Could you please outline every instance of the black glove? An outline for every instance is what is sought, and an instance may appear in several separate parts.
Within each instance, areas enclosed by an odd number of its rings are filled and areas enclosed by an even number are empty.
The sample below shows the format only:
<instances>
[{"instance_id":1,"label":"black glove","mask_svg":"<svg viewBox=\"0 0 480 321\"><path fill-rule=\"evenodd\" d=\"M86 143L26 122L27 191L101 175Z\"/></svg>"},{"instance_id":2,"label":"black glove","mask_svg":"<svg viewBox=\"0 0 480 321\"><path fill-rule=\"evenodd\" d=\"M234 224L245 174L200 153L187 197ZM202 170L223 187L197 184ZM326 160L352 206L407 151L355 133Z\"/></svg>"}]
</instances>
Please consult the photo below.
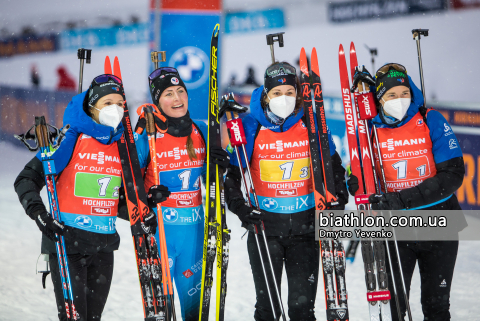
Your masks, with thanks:
<instances>
[{"instance_id":1,"label":"black glove","mask_svg":"<svg viewBox=\"0 0 480 321\"><path fill-rule=\"evenodd\" d=\"M355 196L355 193L358 191L359 187L359 183L358 179L355 175L351 174L348 177L347 186L348 184L348 189L349 193L353 196Z\"/></svg>"},{"instance_id":2,"label":"black glove","mask_svg":"<svg viewBox=\"0 0 480 321\"><path fill-rule=\"evenodd\" d=\"M246 205L244 205L238 209L236 213L239 218L242 222L242 227L244 227L250 230L254 229L253 228L253 225L257 225L261 223L263 221L265 214L265 212L254 207L250 207Z\"/></svg>"},{"instance_id":3,"label":"black glove","mask_svg":"<svg viewBox=\"0 0 480 321\"><path fill-rule=\"evenodd\" d=\"M156 208L156 205L160 203L165 201L170 195L171 193L166 186L162 185L155 185L151 186L148 192L147 198L149 207L152 208Z\"/></svg>"},{"instance_id":4,"label":"black glove","mask_svg":"<svg viewBox=\"0 0 480 321\"><path fill-rule=\"evenodd\" d=\"M210 154L212 162L220 166L225 170L229 166L230 162L230 156L223 148L216 146L210 150Z\"/></svg>"},{"instance_id":5,"label":"black glove","mask_svg":"<svg viewBox=\"0 0 480 321\"><path fill-rule=\"evenodd\" d=\"M406 208L403 201L402 201L399 192L391 192L384 194L373 194L369 196L369 201L372 205L372 210L401 210Z\"/></svg>"},{"instance_id":6,"label":"black glove","mask_svg":"<svg viewBox=\"0 0 480 321\"><path fill-rule=\"evenodd\" d=\"M357 66L356 68L355 66L355 73L353 79L353 84L351 88L351 92L354 93L357 88L359 82L363 82L370 86L374 86L375 82L372 76L366 68L362 65L361 67Z\"/></svg>"},{"instance_id":7,"label":"black glove","mask_svg":"<svg viewBox=\"0 0 480 321\"><path fill-rule=\"evenodd\" d=\"M150 212L144 219L143 223L145 227L149 230L149 233L155 234L158 225L157 221L157 217L154 212L155 211L150 211Z\"/></svg>"},{"instance_id":8,"label":"black glove","mask_svg":"<svg viewBox=\"0 0 480 321\"><path fill-rule=\"evenodd\" d=\"M32 214L32 217L35 221L41 232L52 241L56 241L57 239L55 233L62 235L64 234L65 226L61 223L56 220L47 212L43 210L38 210Z\"/></svg>"}]
</instances>

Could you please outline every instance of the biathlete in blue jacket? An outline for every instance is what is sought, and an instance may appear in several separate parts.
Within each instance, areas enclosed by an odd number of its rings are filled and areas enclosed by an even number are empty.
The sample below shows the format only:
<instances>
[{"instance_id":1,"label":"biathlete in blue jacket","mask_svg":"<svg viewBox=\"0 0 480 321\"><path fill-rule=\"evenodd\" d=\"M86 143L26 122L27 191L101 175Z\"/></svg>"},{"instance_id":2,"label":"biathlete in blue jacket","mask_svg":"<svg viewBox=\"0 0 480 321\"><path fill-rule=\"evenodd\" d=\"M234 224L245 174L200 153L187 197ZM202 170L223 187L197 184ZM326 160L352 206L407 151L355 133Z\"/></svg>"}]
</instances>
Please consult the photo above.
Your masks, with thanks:
<instances>
[{"instance_id":1,"label":"biathlete in blue jacket","mask_svg":"<svg viewBox=\"0 0 480 321\"><path fill-rule=\"evenodd\" d=\"M300 84L294 67L285 62L277 62L267 68L264 77L264 85L254 91L250 103L250 113L243 120L247 144L246 147L253 181L258 197L260 209L256 209L246 205L241 189L241 175L237 160L232 157L232 164L229 168L225 183L225 191L228 208L239 217L243 226L250 230L247 242L248 252L256 290L255 320L273 320L273 314L252 227L263 220L277 283L280 287L282 271L285 265L288 282L288 314L291 320L316 320L314 311L319 269L319 242L315 240L314 227L315 215L315 206L310 168L310 152L308 135L304 117L303 102ZM335 150L335 145L329 134L330 151L335 179L335 188L340 205L334 209L343 209L348 200L348 193L345 183L345 171L341 164L341 158Z\"/></svg>"},{"instance_id":2,"label":"biathlete in blue jacket","mask_svg":"<svg viewBox=\"0 0 480 321\"><path fill-rule=\"evenodd\" d=\"M446 119L437 111L423 107L424 101L422 93L415 85L407 72L405 67L396 63L389 63L377 70L375 79L365 70L354 75L354 87L360 80L374 87L378 113L372 122L376 126L387 186L381 188L387 193L369 196L373 209L384 210L422 209L427 210L462 210L454 192L462 185L465 171L462 152L458 141ZM425 320L450 320L449 305L449 298L453 274L458 248L458 241L431 241L415 242L399 241L398 243L407 292L409 292L414 268L418 261L421 278L421 302ZM352 174L349 180L349 190L352 195L358 190L358 179ZM406 309L403 296L399 296L402 315L404 318ZM394 273L397 281L397 289L402 289L398 268ZM391 304L393 320L398 320L398 315L395 304ZM461 216L457 225L460 230L466 226L465 218ZM378 154L376 155L377 168L379 166ZM389 287L393 285L389 275ZM394 267L398 266L394 260ZM393 246L391 252L395 251Z\"/></svg>"},{"instance_id":3,"label":"biathlete in blue jacket","mask_svg":"<svg viewBox=\"0 0 480 321\"><path fill-rule=\"evenodd\" d=\"M113 252L119 248L120 239L115 226L117 215L128 220L127 209L122 184L122 168L117 143L124 131L121 121L124 113L123 86L120 79L112 75L100 75L93 80L88 90L74 97L65 110L63 118L63 125L69 124L70 128L60 146L52 155L57 173L56 184L61 220L57 221L48 213L39 193L45 184L45 179L40 152L28 163L18 176L14 184L16 192L28 216L35 221L42 233L42 253L49 254L52 280L54 287L59 320L67 320L59 268L54 241L57 233L64 236L67 257L75 305L79 320L100 320L108 295L113 274L114 258ZM145 220L146 226L155 228L157 223L153 212Z\"/></svg>"},{"instance_id":4,"label":"biathlete in blue jacket","mask_svg":"<svg viewBox=\"0 0 480 321\"><path fill-rule=\"evenodd\" d=\"M157 129L156 138L156 155L151 155L145 128L146 124L145 115L142 114L136 128L136 142L139 159L144 172L145 188L148 192L149 206L156 211L156 204L162 201L162 211L170 268L180 300L183 321L198 321L199 315L204 234L204 212L201 191L201 176L205 182L206 168L206 146L207 128L205 123L192 121L188 109L189 105L187 89L177 70L170 67L162 67L154 71L149 77L149 86L153 103L157 106L154 112L155 125ZM211 149L212 161L226 168L229 163L228 153L219 146ZM151 158L156 156L160 185L155 185L152 167ZM207 109L207 105L194 105L198 108ZM157 232L157 243L160 245Z\"/></svg>"}]
</instances>

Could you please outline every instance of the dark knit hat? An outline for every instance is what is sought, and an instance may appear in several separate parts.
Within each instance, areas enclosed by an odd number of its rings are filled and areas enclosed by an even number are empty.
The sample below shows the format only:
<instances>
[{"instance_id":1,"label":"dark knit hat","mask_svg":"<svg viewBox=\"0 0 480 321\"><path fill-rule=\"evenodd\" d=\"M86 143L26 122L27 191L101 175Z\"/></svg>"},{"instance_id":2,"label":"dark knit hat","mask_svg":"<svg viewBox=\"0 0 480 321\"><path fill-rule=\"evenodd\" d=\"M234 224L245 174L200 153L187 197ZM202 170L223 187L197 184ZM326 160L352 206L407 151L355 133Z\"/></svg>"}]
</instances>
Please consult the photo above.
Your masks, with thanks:
<instances>
[{"instance_id":1,"label":"dark knit hat","mask_svg":"<svg viewBox=\"0 0 480 321\"><path fill-rule=\"evenodd\" d=\"M273 64L266 69L264 77L264 91L267 95L269 91L278 86L285 85L289 85L294 86L296 90L296 69L288 63L284 62L277 63Z\"/></svg>"},{"instance_id":2,"label":"dark knit hat","mask_svg":"<svg viewBox=\"0 0 480 321\"><path fill-rule=\"evenodd\" d=\"M387 91L394 87L399 86L405 86L410 88L409 79L406 72L406 68L403 72L396 69L391 65L388 70L384 73L380 75L377 70L377 75L375 83L376 89L376 97L379 101Z\"/></svg>"},{"instance_id":3,"label":"dark knit hat","mask_svg":"<svg viewBox=\"0 0 480 321\"><path fill-rule=\"evenodd\" d=\"M124 96L124 90L122 82L119 78L113 75L108 74L104 74L94 78L90 86L88 91L87 98L88 106L92 107L103 97L110 94L119 94Z\"/></svg>"},{"instance_id":4,"label":"dark knit hat","mask_svg":"<svg viewBox=\"0 0 480 321\"><path fill-rule=\"evenodd\" d=\"M169 67L163 67L157 69L149 76L150 88L151 97L154 104L158 104L158 101L161 95L168 87L175 86L181 86L188 92L186 86L180 76L178 72L175 68Z\"/></svg>"}]
</instances>

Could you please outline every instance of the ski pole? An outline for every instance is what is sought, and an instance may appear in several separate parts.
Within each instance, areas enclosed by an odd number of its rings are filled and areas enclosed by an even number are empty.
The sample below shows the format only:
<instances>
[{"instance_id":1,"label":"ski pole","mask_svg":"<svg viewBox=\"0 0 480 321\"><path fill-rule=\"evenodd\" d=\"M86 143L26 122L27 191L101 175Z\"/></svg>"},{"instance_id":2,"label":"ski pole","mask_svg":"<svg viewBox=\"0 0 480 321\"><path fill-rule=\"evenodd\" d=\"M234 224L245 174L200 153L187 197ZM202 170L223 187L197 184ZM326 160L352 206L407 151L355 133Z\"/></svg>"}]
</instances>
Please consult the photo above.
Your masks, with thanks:
<instances>
[{"instance_id":1,"label":"ski pole","mask_svg":"<svg viewBox=\"0 0 480 321\"><path fill-rule=\"evenodd\" d=\"M248 203L251 205L247 183L245 178L245 174L243 171L241 158L238 151L238 146L241 146L243 153L248 175L249 177L251 192L253 196L256 208L260 208L257 195L256 194L252 178L245 145L243 126L237 112L229 111L226 113L227 119L230 123L235 120L237 120L235 127L232 131L234 131L234 137L228 131L231 141L232 146L234 146L239 164L240 169L242 176L242 181L245 187ZM268 259L279 304L281 308L283 321L286 320L283 304L276 279L265 233L263 222L261 222L260 230L264 241ZM258 238L258 229L255 225L255 237L261 263L267 287L267 290L275 320L277 320L275 309L266 272L265 264L263 259L259 241ZM235 133L237 129L240 136Z\"/></svg>"},{"instance_id":2,"label":"ski pole","mask_svg":"<svg viewBox=\"0 0 480 321\"><path fill-rule=\"evenodd\" d=\"M78 93L82 93L83 74L84 68L84 62L86 59L86 63L89 64L91 63L91 49L87 49L82 48L78 49L77 54L78 59L80 59L80 67L79 80Z\"/></svg>"},{"instance_id":3,"label":"ski pole","mask_svg":"<svg viewBox=\"0 0 480 321\"><path fill-rule=\"evenodd\" d=\"M264 225L262 220L260 227L260 230L264 241L268 259L270 267L272 273L273 281L280 306L281 307L283 320L287 321L286 320L283 304L276 279L275 274L272 263L267 241ZM251 174L250 166L249 164L246 150L245 145L242 145L242 148L245 159L246 166L252 192L255 202L255 206L259 209L260 207L257 195L255 191L253 182ZM255 235L257 242L258 248L260 254L260 246L258 242L257 235ZM248 198L248 193L247 196ZM260 256L261 258L261 253ZM266 278L266 273L265 276Z\"/></svg>"},{"instance_id":4,"label":"ski pole","mask_svg":"<svg viewBox=\"0 0 480 321\"><path fill-rule=\"evenodd\" d=\"M68 124L60 131L54 126L46 124L44 116L39 117L35 117L35 125L30 128L26 134L13 136L23 142L30 151L36 151L40 149L42 162L45 173L45 179L51 214L54 219L61 222L60 211L58 204L58 199L54 175L56 174L54 162L51 158L52 153L51 150L57 148L60 144L70 126ZM57 259L58 263L61 282L63 290L64 300L66 315L68 320L77 320L77 314L74 302L68 265L67 255L65 249L64 236L56 234L57 239L55 242ZM27 143L28 139L36 140L37 144L34 148ZM55 129L55 133L52 133L48 127ZM34 134L30 133L34 128ZM57 142L55 144L55 138L57 138Z\"/></svg>"},{"instance_id":5,"label":"ski pole","mask_svg":"<svg viewBox=\"0 0 480 321\"><path fill-rule=\"evenodd\" d=\"M412 321L411 308L410 310L409 299L407 293L401 260L398 245L394 228L392 228L393 232L394 241L395 249L397 257L403 291L406 309L407 309L409 320ZM383 165L380 147L379 144L376 126L373 124L373 129L376 143L381 175L385 193L387 192L387 185ZM395 278L394 277L393 266L391 260L391 256L389 248L387 241L385 241L385 245L387 249L389 260L392 277L393 285L395 294L398 313L402 313L399 309L399 303L397 295ZM390 218L391 216L391 212L389 212ZM402 319L399 314L400 321Z\"/></svg>"},{"instance_id":6,"label":"ski pole","mask_svg":"<svg viewBox=\"0 0 480 321\"><path fill-rule=\"evenodd\" d=\"M151 53L151 60L154 64L155 68L155 70L158 69L159 62L165 62L166 60L166 51L154 51L152 52Z\"/></svg>"},{"instance_id":7,"label":"ski pole","mask_svg":"<svg viewBox=\"0 0 480 321\"><path fill-rule=\"evenodd\" d=\"M171 305L173 320L176 320L176 316L174 304L173 287L170 272L168 261L168 255L163 220L161 204L157 204L157 214L159 233L160 247L163 290L163 294L169 298ZM146 122L146 129L149 143L150 155L156 155L156 145L155 141L156 133L152 106L148 105L144 107ZM160 184L157 160L155 156L150 159L151 161L153 170L154 182L157 186ZM165 302L167 320L169 320L170 312L168 308L168 302ZM162 58L164 58L164 51ZM152 54L152 61L153 59L153 52Z\"/></svg>"},{"instance_id":8,"label":"ski pole","mask_svg":"<svg viewBox=\"0 0 480 321\"><path fill-rule=\"evenodd\" d=\"M270 34L266 35L267 43L270 47L271 52L272 64L275 63L274 48L274 42L278 42L279 43L279 47L284 47L284 45L283 34L286 32L279 32L281 33Z\"/></svg>"},{"instance_id":9,"label":"ski pole","mask_svg":"<svg viewBox=\"0 0 480 321\"><path fill-rule=\"evenodd\" d=\"M419 69L421 81L421 88L424 99L424 105L422 106L426 107L426 99L424 81L423 69L421 53L420 42L421 35L425 36L426 38L429 34L429 29L412 29L413 39L416 40L417 48L418 61L419 65Z\"/></svg>"}]
</instances>

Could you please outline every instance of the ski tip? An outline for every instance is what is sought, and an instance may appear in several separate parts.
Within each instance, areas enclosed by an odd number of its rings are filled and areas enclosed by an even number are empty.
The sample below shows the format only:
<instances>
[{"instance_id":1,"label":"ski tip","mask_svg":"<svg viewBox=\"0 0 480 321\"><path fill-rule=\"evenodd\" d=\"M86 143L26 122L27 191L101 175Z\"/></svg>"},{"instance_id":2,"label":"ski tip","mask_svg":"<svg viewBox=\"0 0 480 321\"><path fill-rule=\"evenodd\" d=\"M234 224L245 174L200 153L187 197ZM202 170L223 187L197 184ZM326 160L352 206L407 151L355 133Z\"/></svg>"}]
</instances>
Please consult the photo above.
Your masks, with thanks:
<instances>
[{"instance_id":1,"label":"ski tip","mask_svg":"<svg viewBox=\"0 0 480 321\"><path fill-rule=\"evenodd\" d=\"M352 40L350 47L350 53L354 53L356 50L355 51L355 46Z\"/></svg>"},{"instance_id":2,"label":"ski tip","mask_svg":"<svg viewBox=\"0 0 480 321\"><path fill-rule=\"evenodd\" d=\"M213 31L213 36L216 37L217 37L220 29L220 24L216 24Z\"/></svg>"},{"instance_id":3,"label":"ski tip","mask_svg":"<svg viewBox=\"0 0 480 321\"><path fill-rule=\"evenodd\" d=\"M339 54L344 54L344 51L343 46L344 45L340 44L339 49Z\"/></svg>"},{"instance_id":4,"label":"ski tip","mask_svg":"<svg viewBox=\"0 0 480 321\"><path fill-rule=\"evenodd\" d=\"M315 46L312 50L311 57L311 66L312 72L315 72L319 77L319 68L317 54L317 52Z\"/></svg>"},{"instance_id":5,"label":"ski tip","mask_svg":"<svg viewBox=\"0 0 480 321\"><path fill-rule=\"evenodd\" d=\"M309 76L308 65L305 49L302 46L300 54L300 68L301 72L307 76Z\"/></svg>"},{"instance_id":6,"label":"ski tip","mask_svg":"<svg viewBox=\"0 0 480 321\"><path fill-rule=\"evenodd\" d=\"M106 56L105 58L104 69L104 73L107 74L112 74L112 69L110 60L109 56Z\"/></svg>"},{"instance_id":7,"label":"ski tip","mask_svg":"<svg viewBox=\"0 0 480 321\"><path fill-rule=\"evenodd\" d=\"M117 56L115 56L114 61L114 70L113 74L122 80L121 72L120 67L119 60Z\"/></svg>"}]
</instances>

